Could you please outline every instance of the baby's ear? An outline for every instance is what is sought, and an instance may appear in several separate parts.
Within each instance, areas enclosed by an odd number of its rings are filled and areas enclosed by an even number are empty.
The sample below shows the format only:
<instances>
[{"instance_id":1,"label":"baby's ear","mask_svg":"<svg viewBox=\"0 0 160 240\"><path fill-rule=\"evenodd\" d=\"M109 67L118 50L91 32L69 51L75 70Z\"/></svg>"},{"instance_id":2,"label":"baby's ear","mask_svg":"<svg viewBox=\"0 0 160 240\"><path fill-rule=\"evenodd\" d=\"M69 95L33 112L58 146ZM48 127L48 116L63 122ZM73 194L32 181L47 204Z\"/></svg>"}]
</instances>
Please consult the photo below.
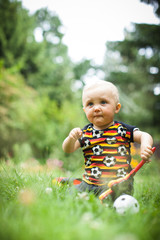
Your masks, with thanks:
<instances>
[{"instance_id":1,"label":"baby's ear","mask_svg":"<svg viewBox=\"0 0 160 240\"><path fill-rule=\"evenodd\" d=\"M121 108L121 104L119 102L116 106L115 114L116 113L118 113L119 112Z\"/></svg>"},{"instance_id":2,"label":"baby's ear","mask_svg":"<svg viewBox=\"0 0 160 240\"><path fill-rule=\"evenodd\" d=\"M85 113L85 108L83 106L83 110Z\"/></svg>"}]
</instances>

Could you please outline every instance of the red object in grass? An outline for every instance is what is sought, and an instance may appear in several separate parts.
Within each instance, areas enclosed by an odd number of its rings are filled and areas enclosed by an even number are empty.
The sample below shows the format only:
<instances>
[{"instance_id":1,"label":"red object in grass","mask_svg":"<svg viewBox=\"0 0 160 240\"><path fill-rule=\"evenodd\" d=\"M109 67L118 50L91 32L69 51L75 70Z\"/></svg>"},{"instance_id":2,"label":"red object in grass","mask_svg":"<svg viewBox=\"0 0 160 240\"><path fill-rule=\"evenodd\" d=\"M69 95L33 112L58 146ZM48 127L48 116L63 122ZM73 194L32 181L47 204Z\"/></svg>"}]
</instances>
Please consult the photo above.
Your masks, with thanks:
<instances>
[{"instance_id":1,"label":"red object in grass","mask_svg":"<svg viewBox=\"0 0 160 240\"><path fill-rule=\"evenodd\" d=\"M146 161L142 159L140 163L133 169L132 170L131 172L124 177L120 178L119 179L110 181L108 184L109 189L101 194L99 197L100 200L102 201L109 195L113 193L113 190L111 188L115 185L128 180L131 176L134 176L137 171L146 163ZM156 149L154 146L152 149L153 154L154 153Z\"/></svg>"}]
</instances>

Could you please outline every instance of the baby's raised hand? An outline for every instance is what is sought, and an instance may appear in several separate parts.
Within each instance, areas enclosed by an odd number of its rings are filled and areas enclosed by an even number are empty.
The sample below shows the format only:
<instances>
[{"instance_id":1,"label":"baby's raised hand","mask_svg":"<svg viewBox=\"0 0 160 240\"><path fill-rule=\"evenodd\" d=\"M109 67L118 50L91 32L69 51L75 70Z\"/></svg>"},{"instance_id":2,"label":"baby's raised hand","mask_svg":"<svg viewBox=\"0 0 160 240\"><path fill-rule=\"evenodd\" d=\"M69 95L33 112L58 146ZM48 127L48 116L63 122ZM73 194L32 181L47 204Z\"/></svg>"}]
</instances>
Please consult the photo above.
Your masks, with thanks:
<instances>
[{"instance_id":1,"label":"baby's raised hand","mask_svg":"<svg viewBox=\"0 0 160 240\"><path fill-rule=\"evenodd\" d=\"M82 134L82 130L79 128L74 128L74 130L73 128L69 134L69 137L75 140L79 140L77 139L81 138Z\"/></svg>"},{"instance_id":2,"label":"baby's raised hand","mask_svg":"<svg viewBox=\"0 0 160 240\"><path fill-rule=\"evenodd\" d=\"M148 145L149 146L141 147L141 158L147 162L150 162L151 161L150 158L152 155L153 154L152 147Z\"/></svg>"}]
</instances>

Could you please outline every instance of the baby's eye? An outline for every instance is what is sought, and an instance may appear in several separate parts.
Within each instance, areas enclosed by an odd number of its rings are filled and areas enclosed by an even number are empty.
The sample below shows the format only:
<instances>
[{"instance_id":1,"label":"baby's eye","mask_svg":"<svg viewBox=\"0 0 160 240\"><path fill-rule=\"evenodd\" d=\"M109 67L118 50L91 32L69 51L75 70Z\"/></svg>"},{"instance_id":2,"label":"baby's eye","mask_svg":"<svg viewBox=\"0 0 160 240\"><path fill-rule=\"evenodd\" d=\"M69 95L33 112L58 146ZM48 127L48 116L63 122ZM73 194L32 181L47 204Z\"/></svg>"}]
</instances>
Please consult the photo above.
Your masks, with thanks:
<instances>
[{"instance_id":1,"label":"baby's eye","mask_svg":"<svg viewBox=\"0 0 160 240\"><path fill-rule=\"evenodd\" d=\"M86 105L91 106L93 106L93 104L94 103L90 102Z\"/></svg>"},{"instance_id":2,"label":"baby's eye","mask_svg":"<svg viewBox=\"0 0 160 240\"><path fill-rule=\"evenodd\" d=\"M101 103L103 105L107 103L105 100L102 100Z\"/></svg>"}]
</instances>

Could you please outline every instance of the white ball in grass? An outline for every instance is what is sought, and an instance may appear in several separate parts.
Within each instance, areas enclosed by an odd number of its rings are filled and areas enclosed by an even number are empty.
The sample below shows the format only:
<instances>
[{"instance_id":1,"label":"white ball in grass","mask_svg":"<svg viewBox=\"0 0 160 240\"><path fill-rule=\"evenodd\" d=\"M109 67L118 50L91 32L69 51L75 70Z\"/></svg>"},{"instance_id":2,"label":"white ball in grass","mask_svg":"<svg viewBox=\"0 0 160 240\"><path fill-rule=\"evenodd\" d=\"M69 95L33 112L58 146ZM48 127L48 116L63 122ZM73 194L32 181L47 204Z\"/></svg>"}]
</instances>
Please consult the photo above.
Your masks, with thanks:
<instances>
[{"instance_id":1,"label":"white ball in grass","mask_svg":"<svg viewBox=\"0 0 160 240\"><path fill-rule=\"evenodd\" d=\"M134 214L139 212L139 204L137 200L132 196L125 194L123 195L122 195L115 200L113 206L115 208L116 212L122 215L128 213Z\"/></svg>"},{"instance_id":2,"label":"white ball in grass","mask_svg":"<svg viewBox=\"0 0 160 240\"><path fill-rule=\"evenodd\" d=\"M53 190L51 189L53 188L47 187L45 190L46 194L51 194Z\"/></svg>"}]
</instances>

